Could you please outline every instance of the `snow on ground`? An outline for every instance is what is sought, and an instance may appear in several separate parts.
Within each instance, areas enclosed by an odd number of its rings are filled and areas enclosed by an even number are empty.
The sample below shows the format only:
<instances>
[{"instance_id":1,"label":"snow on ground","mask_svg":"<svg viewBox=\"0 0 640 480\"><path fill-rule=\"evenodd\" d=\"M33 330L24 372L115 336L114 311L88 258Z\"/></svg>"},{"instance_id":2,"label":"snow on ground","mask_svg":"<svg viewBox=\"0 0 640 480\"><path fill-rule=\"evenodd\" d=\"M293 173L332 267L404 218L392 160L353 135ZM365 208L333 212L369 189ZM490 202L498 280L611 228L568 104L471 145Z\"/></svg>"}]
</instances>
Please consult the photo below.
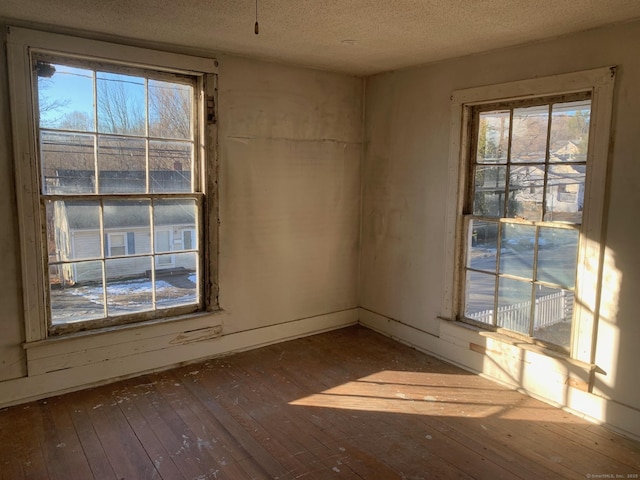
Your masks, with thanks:
<instances>
[{"instance_id":1,"label":"snow on ground","mask_svg":"<svg viewBox=\"0 0 640 480\"><path fill-rule=\"evenodd\" d=\"M139 294L152 291L152 282L147 279L130 280L122 281L116 283L107 283L107 293L109 296L132 295ZM74 295L82 296L94 301L102 301L103 289L101 285L93 286L83 286L66 289L66 293ZM160 294L164 291L174 288L167 282L159 279L156 283L156 294Z\"/></svg>"}]
</instances>

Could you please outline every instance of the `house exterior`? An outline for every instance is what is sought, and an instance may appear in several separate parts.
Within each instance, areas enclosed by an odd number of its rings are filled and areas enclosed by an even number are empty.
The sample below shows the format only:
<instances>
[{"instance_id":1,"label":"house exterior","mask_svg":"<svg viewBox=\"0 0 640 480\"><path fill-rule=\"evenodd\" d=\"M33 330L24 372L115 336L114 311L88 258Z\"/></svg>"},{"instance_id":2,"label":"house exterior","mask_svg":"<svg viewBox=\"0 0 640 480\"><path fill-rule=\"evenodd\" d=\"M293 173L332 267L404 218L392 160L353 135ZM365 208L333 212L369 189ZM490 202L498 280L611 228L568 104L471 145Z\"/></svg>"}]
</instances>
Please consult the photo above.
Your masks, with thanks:
<instances>
[{"instance_id":1,"label":"house exterior","mask_svg":"<svg viewBox=\"0 0 640 480\"><path fill-rule=\"evenodd\" d=\"M101 256L106 259L106 279L123 279L151 276L151 252L155 253L155 270L182 269L195 272L197 255L175 253L175 252L195 250L197 244L196 213L195 204L182 201L165 202L155 209L152 230L149 209L150 198L137 201L121 201L105 202L102 206L103 224L101 237L99 204L89 201L57 201L52 203L55 232L52 251L59 253L49 261L63 261L67 259L87 259L87 261L68 265L64 264L51 267L50 274L53 284L68 285L83 284L102 281ZM190 180L184 171L152 171L151 181L169 190ZM123 188L126 182L144 182L144 172L127 172L125 177L102 172L100 178L103 186L112 190ZM92 171L56 171L57 188L64 188L67 182L90 188ZM155 238L151 242L151 230Z\"/></svg>"}]
</instances>

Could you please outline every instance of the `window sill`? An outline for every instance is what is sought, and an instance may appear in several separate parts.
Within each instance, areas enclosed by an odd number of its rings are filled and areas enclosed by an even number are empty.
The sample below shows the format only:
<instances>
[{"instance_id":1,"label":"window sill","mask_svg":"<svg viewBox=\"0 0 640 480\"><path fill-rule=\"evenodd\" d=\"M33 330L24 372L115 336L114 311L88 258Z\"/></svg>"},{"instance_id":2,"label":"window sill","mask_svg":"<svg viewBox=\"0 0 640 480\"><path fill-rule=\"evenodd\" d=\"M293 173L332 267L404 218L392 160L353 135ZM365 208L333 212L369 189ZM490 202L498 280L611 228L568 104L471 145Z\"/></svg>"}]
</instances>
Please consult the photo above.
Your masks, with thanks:
<instances>
[{"instance_id":1,"label":"window sill","mask_svg":"<svg viewBox=\"0 0 640 480\"><path fill-rule=\"evenodd\" d=\"M525 351L551 358L565 365L569 365L582 371L590 373L597 370L597 365L588 363L572 358L566 353L541 345L497 331L489 331L473 325L457 320L452 320L441 318L441 330L449 330L449 334L469 341L469 349L482 354L489 354L492 350L490 347L485 345L487 340L481 341L479 339L489 339L503 345L507 345ZM478 343L473 342L473 336L478 337Z\"/></svg>"},{"instance_id":2,"label":"window sill","mask_svg":"<svg viewBox=\"0 0 640 480\"><path fill-rule=\"evenodd\" d=\"M130 335L145 336L138 331L147 331L164 329L168 332L172 332L185 331L185 324L190 332L189 323L196 322L199 324L203 320L211 319L210 327L218 326L222 327L222 323L221 319L214 321L213 319L220 316L225 313L221 308L210 312L198 312L194 313L125 324L111 326L51 336L43 340L22 343L22 347L27 350L45 345L49 345L108 335L121 333L125 332Z\"/></svg>"},{"instance_id":3,"label":"window sill","mask_svg":"<svg viewBox=\"0 0 640 480\"><path fill-rule=\"evenodd\" d=\"M219 310L212 312L206 312L139 323L69 334L22 344L27 354L28 375L33 376L67 369L84 367L114 361L122 362L127 358L141 355L164 357L168 361L172 356L171 351L179 350L186 345L209 341L222 335L225 311ZM159 358L157 363L164 363L163 358Z\"/></svg>"}]
</instances>

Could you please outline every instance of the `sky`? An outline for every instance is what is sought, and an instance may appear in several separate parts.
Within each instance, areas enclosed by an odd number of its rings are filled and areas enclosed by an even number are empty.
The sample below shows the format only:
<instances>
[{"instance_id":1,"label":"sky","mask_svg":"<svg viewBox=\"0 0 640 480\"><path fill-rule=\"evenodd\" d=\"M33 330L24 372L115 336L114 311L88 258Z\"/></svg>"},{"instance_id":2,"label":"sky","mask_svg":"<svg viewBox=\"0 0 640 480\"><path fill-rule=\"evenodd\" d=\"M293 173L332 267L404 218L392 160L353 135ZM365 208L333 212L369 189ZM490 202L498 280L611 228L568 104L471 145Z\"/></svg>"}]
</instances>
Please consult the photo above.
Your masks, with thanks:
<instances>
[{"instance_id":1,"label":"sky","mask_svg":"<svg viewBox=\"0 0 640 480\"><path fill-rule=\"evenodd\" d=\"M56 73L50 78L39 78L39 93L41 105L51 104L57 101L62 105L52 111L41 112L41 124L49 124L65 114L75 111L87 113L93 119L94 104L93 93L93 71L62 65L55 65Z\"/></svg>"}]
</instances>

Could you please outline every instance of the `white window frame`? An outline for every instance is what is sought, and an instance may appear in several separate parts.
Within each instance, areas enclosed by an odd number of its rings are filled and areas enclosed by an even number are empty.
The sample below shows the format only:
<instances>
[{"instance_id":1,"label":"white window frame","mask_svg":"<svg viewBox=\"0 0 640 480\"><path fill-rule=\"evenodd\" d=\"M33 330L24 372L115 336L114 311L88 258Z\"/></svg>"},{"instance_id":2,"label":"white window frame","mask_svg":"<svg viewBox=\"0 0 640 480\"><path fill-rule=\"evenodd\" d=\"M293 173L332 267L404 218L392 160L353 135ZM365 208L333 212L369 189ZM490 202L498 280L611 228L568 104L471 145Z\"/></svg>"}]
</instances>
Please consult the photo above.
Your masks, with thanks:
<instances>
[{"instance_id":1,"label":"white window frame","mask_svg":"<svg viewBox=\"0 0 640 480\"><path fill-rule=\"evenodd\" d=\"M46 248L41 234L44 221L41 217L39 203L40 174L38 169L34 111L34 97L31 67L33 53L48 53L75 58L164 72L189 75L198 78L198 123L202 126L197 130L195 141L200 161L199 190L205 193L200 243L203 260L200 267L203 295L201 311L218 311L217 262L217 178L215 107L217 86L217 63L215 59L190 56L14 27L7 27L7 57L14 153L18 212L21 243L21 254L26 344L46 339L49 335L48 323ZM141 321L127 325L139 326Z\"/></svg>"},{"instance_id":2,"label":"white window frame","mask_svg":"<svg viewBox=\"0 0 640 480\"><path fill-rule=\"evenodd\" d=\"M450 149L447 196L444 286L441 319L454 321L460 317L459 300L464 248L463 210L465 199L468 170L467 166L469 149L472 133L469 128L471 109L476 105L590 91L591 95L591 126L588 149L583 218L577 265L576 308L570 354L572 358L588 363L593 363L595 352L594 337L597 324L602 278L602 263L604 254L605 196L615 75L616 67L605 67L596 69L454 91L451 99Z\"/></svg>"}]
</instances>

